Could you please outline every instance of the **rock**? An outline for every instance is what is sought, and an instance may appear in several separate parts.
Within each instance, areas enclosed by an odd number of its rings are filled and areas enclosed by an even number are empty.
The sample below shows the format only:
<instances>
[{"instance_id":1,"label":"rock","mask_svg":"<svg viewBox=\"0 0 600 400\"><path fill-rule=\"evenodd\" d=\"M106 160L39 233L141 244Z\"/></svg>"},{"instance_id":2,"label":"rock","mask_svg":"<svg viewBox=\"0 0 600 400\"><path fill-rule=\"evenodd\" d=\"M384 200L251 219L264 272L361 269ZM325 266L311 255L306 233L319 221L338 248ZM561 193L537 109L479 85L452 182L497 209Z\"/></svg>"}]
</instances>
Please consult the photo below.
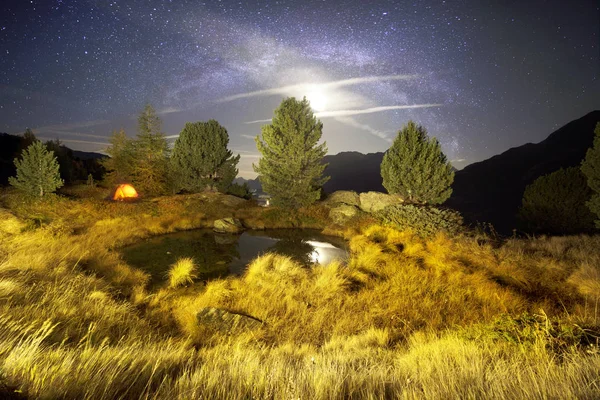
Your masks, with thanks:
<instances>
[{"instance_id":1,"label":"rock","mask_svg":"<svg viewBox=\"0 0 600 400\"><path fill-rule=\"evenodd\" d=\"M329 213L329 217L337 224L343 224L353 217L359 212L358 208L352 205L345 204L341 204L331 209Z\"/></svg>"},{"instance_id":2,"label":"rock","mask_svg":"<svg viewBox=\"0 0 600 400\"><path fill-rule=\"evenodd\" d=\"M207 328L224 333L232 333L244 330L250 330L259 328L263 325L262 321L253 317L230 312L225 310L212 307L203 308L196 314L197 322Z\"/></svg>"},{"instance_id":3,"label":"rock","mask_svg":"<svg viewBox=\"0 0 600 400\"><path fill-rule=\"evenodd\" d=\"M360 209L366 212L371 213L379 211L389 206L394 205L400 204L404 202L403 198L397 195L391 195L383 193L370 191L372 192L361 193L359 197L360 199Z\"/></svg>"},{"instance_id":4,"label":"rock","mask_svg":"<svg viewBox=\"0 0 600 400\"><path fill-rule=\"evenodd\" d=\"M336 191L328 196L325 200L325 205L335 206L339 204L344 204L352 206L359 206L360 202L359 196L356 192L352 191Z\"/></svg>"},{"instance_id":5,"label":"rock","mask_svg":"<svg viewBox=\"0 0 600 400\"><path fill-rule=\"evenodd\" d=\"M218 233L241 233L244 229L241 223L238 219L230 218L222 218L224 219L215 220L213 224L213 230Z\"/></svg>"},{"instance_id":6,"label":"rock","mask_svg":"<svg viewBox=\"0 0 600 400\"><path fill-rule=\"evenodd\" d=\"M246 203L248 200L236 196L230 195L223 195L220 199L220 200L224 205L232 207L238 207Z\"/></svg>"}]
</instances>

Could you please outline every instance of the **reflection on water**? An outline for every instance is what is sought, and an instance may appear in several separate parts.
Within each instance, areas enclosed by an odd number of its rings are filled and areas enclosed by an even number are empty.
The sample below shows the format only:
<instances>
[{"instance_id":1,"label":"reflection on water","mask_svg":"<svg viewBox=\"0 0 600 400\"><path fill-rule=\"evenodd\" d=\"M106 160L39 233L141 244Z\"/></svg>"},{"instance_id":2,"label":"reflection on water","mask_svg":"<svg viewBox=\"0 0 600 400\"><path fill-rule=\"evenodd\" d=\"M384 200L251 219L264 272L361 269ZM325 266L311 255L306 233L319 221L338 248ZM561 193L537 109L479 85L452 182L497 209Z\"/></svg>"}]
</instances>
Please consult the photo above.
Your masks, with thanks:
<instances>
[{"instance_id":1,"label":"reflection on water","mask_svg":"<svg viewBox=\"0 0 600 400\"><path fill-rule=\"evenodd\" d=\"M233 274L242 274L249 262L258 256L267 252L274 252L288 256L308 267L315 263L326 264L334 260L344 260L347 255L344 241L338 238L325 236L314 230L282 230L248 231L240 235L229 235L217 234L210 230L196 230L166 235L149 239L122 249L123 258L131 265L150 272L154 283L159 283L163 281L170 265L181 257L192 257L198 266L200 279L210 279Z\"/></svg>"}]
</instances>

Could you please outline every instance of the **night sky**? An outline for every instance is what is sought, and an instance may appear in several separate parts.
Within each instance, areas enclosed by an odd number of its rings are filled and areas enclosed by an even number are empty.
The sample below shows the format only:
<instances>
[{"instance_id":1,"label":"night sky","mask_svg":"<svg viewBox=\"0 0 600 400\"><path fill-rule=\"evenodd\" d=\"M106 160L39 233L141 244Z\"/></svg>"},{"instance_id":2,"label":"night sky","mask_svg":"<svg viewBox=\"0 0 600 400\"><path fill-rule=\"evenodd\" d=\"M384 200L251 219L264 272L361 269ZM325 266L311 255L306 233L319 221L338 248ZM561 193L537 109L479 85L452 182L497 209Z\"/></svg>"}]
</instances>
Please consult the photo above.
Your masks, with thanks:
<instances>
[{"instance_id":1,"label":"night sky","mask_svg":"<svg viewBox=\"0 0 600 400\"><path fill-rule=\"evenodd\" d=\"M59 139L71 148L88 151L103 151L111 131L123 127L131 138L135 135L136 116L148 102L160 112L165 134L174 140L186 121L217 119L229 132L231 150L242 155L239 175L253 177L251 164L259 158L253 139L285 96L307 96L324 125L323 136L331 154L346 151L385 151L401 126L411 119L425 126L431 136L438 137L448 158L459 168L527 142L539 142L559 126L600 107L600 4L599 0L373 1L176 1L126 0L105 1L47 0L1 0L0 23L0 132L21 133L29 126L41 139Z\"/></svg>"}]
</instances>

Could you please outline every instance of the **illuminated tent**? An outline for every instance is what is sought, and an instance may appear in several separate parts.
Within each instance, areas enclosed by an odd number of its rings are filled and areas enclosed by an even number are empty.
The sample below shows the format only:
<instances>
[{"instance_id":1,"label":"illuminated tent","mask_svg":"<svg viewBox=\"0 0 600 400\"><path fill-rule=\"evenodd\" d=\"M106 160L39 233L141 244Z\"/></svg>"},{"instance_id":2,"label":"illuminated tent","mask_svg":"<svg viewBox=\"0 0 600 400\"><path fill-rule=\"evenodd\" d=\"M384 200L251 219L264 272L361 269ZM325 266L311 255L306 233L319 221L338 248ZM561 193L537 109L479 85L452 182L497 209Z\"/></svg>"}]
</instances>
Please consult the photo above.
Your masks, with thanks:
<instances>
[{"instance_id":1,"label":"illuminated tent","mask_svg":"<svg viewBox=\"0 0 600 400\"><path fill-rule=\"evenodd\" d=\"M137 192L133 186L129 184L120 184L115 190L113 196L113 200L119 200L134 199L138 197L138 193Z\"/></svg>"}]
</instances>

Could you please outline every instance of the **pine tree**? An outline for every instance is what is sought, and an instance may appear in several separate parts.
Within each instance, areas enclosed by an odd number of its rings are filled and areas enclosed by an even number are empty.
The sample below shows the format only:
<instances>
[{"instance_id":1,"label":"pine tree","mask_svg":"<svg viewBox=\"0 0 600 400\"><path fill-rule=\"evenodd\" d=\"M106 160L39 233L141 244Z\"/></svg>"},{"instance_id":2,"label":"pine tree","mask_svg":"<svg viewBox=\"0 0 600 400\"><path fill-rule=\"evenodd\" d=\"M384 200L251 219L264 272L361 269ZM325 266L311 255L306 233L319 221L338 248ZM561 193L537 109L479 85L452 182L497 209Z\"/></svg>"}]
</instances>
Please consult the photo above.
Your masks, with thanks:
<instances>
[{"instance_id":1,"label":"pine tree","mask_svg":"<svg viewBox=\"0 0 600 400\"><path fill-rule=\"evenodd\" d=\"M450 164L441 150L441 146L435 138L429 139L426 130L421 126L409 121L398 134L392 145L385 154L381 166L381 175L383 179L383 185L390 194L399 194L409 201L420 203L440 204L449 198L452 191L451 186L454 179L454 173Z\"/></svg>"},{"instance_id":2,"label":"pine tree","mask_svg":"<svg viewBox=\"0 0 600 400\"><path fill-rule=\"evenodd\" d=\"M28 195L41 198L50 193L54 192L64 185L59 173L59 165L53 152L47 150L46 146L39 141L34 141L23 153L20 160L15 158L14 163L16 167L16 177L9 177L9 184L22 191Z\"/></svg>"},{"instance_id":3,"label":"pine tree","mask_svg":"<svg viewBox=\"0 0 600 400\"><path fill-rule=\"evenodd\" d=\"M518 217L526 230L537 233L560 234L574 234L592 231L594 216L586 206L586 202L590 199L592 192L587 185L585 177L577 166L565 169L560 169L550 174L539 177L531 184L526 187Z\"/></svg>"},{"instance_id":4,"label":"pine tree","mask_svg":"<svg viewBox=\"0 0 600 400\"><path fill-rule=\"evenodd\" d=\"M133 144L132 173L132 182L138 191L147 195L157 195L164 194L167 190L169 178L169 149L167 141L162 131L162 124L160 119L151 105L146 105L145 108L138 118L138 132L137 137Z\"/></svg>"},{"instance_id":5,"label":"pine tree","mask_svg":"<svg viewBox=\"0 0 600 400\"><path fill-rule=\"evenodd\" d=\"M257 165L253 165L254 170L258 173L264 191L272 195L272 204L290 208L297 208L311 204L320 198L322 185L330 178L322 176L326 165L322 163L322 159L327 152L326 143L317 144L321 138L323 124L315 118L306 97L301 102L292 97L285 99L275 111L271 124L262 127L262 139L256 138L257 147L262 156Z\"/></svg>"},{"instance_id":6,"label":"pine tree","mask_svg":"<svg viewBox=\"0 0 600 400\"><path fill-rule=\"evenodd\" d=\"M592 148L588 149L586 156L581 166L581 169L587 179L587 183L589 187L593 192L591 199L587 203L588 208L599 218L595 221L596 227L600 228L600 122L598 122L595 129L595 136Z\"/></svg>"},{"instance_id":7,"label":"pine tree","mask_svg":"<svg viewBox=\"0 0 600 400\"><path fill-rule=\"evenodd\" d=\"M103 160L102 165L106 168L107 172L105 179L109 185L113 185L131 182L133 171L133 166L134 148L133 141L128 138L124 130L122 129L118 132L114 130L109 140L110 145L106 150L106 152L109 156L109 158Z\"/></svg>"},{"instance_id":8,"label":"pine tree","mask_svg":"<svg viewBox=\"0 0 600 400\"><path fill-rule=\"evenodd\" d=\"M214 119L207 122L186 123L174 145L171 158L171 167L178 191L183 190L194 192L205 190L207 186L216 187L221 191L226 191L236 176L238 171L236 167L241 156L234 157L231 151L227 148L229 141L227 130Z\"/></svg>"}]
</instances>

